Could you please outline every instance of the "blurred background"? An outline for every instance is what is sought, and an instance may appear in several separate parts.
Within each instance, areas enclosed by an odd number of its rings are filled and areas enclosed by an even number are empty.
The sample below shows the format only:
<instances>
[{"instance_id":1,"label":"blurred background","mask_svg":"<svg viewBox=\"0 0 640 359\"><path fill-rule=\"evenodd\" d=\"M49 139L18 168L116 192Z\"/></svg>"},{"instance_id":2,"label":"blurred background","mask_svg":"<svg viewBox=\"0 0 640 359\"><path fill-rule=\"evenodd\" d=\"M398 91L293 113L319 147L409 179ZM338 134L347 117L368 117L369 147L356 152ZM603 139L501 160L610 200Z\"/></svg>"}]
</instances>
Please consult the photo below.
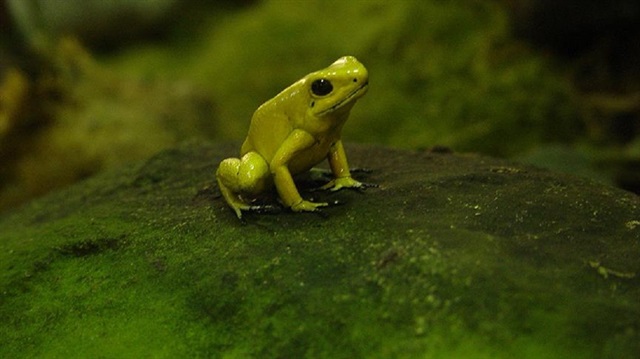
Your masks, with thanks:
<instances>
[{"instance_id":1,"label":"blurred background","mask_svg":"<svg viewBox=\"0 0 640 359\"><path fill-rule=\"evenodd\" d=\"M444 145L456 151L489 154L575 174L640 193L640 3L636 0L477 0L353 1L331 0L282 1L220 0L0 0L0 213L56 188L61 188L103 170L148 157L161 150L194 138L221 142L242 142L254 109L308 72L323 68L342 55L355 55L370 71L370 92L356 104L342 135L346 142L372 143L411 149L425 149Z\"/></svg>"}]
</instances>

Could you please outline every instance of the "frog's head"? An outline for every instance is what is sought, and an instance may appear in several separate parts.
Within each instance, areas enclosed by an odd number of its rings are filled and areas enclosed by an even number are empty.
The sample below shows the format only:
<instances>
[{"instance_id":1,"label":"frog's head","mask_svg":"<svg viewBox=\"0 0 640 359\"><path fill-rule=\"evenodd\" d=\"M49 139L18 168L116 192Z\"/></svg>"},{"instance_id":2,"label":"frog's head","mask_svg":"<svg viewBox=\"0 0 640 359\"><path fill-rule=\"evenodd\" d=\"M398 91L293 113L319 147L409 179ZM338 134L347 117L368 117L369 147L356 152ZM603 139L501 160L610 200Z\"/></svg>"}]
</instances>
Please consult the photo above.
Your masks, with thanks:
<instances>
[{"instance_id":1,"label":"frog's head","mask_svg":"<svg viewBox=\"0 0 640 359\"><path fill-rule=\"evenodd\" d=\"M352 107L356 100L365 94L368 88L368 71L354 56L344 56L337 60L327 68L311 73L305 77L304 82L310 98L309 103L309 111L315 116L319 117L343 110L347 111Z\"/></svg>"}]
</instances>

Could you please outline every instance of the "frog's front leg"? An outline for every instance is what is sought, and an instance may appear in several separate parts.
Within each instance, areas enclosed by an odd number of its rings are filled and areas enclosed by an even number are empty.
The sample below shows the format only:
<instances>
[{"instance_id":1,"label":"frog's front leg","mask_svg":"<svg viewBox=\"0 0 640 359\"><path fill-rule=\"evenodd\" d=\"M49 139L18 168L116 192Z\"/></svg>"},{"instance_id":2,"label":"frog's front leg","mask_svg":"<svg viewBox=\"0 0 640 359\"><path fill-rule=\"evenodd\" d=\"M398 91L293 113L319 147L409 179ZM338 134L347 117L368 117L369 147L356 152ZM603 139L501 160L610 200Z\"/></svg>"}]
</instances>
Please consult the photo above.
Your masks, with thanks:
<instances>
[{"instance_id":1,"label":"frog's front leg","mask_svg":"<svg viewBox=\"0 0 640 359\"><path fill-rule=\"evenodd\" d=\"M260 209L260 206L253 206L245 202L241 196L242 194L253 195L261 193L268 187L270 178L270 173L268 164L264 158L256 152L249 152L241 158L229 158L222 161L217 169L216 176L220 190L227 203L234 211L239 219L242 217L242 211Z\"/></svg>"},{"instance_id":2,"label":"frog's front leg","mask_svg":"<svg viewBox=\"0 0 640 359\"><path fill-rule=\"evenodd\" d=\"M320 188L324 190L329 189L332 191L336 191L345 188L363 188L372 185L366 185L352 178L351 175L348 164L345 151L341 140L337 140L331 147L328 156L329 165L335 178Z\"/></svg>"},{"instance_id":3,"label":"frog's front leg","mask_svg":"<svg viewBox=\"0 0 640 359\"><path fill-rule=\"evenodd\" d=\"M302 130L294 130L287 138L280 147L274 156L271 162L270 167L275 186L284 205L291 208L294 212L309 211L316 211L320 207L328 206L328 203L316 203L304 200L300 195L294 182L288 166L289 162L298 154L302 151L311 147L315 143L315 139L308 133Z\"/></svg>"}]
</instances>

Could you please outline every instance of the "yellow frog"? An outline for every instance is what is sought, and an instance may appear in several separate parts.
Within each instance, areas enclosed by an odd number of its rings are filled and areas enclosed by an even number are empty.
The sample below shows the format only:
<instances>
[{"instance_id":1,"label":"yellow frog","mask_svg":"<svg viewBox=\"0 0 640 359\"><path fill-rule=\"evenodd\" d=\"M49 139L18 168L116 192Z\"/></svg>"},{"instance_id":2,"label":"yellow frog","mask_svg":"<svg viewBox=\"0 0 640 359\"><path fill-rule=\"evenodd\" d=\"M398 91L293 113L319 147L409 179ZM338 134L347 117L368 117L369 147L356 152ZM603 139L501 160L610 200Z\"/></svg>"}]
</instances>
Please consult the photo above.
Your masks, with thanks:
<instances>
[{"instance_id":1,"label":"yellow frog","mask_svg":"<svg viewBox=\"0 0 640 359\"><path fill-rule=\"evenodd\" d=\"M355 102L366 93L368 86L368 71L355 57L347 56L338 59L327 68L308 74L260 106L253 115L248 133L240 152L241 158L228 158L221 162L216 173L218 185L226 201L240 219L243 211L261 208L250 204L244 199L259 194L275 185L282 203L296 212L305 211L315 211L328 203L315 203L302 199L295 185L292 176L309 170L324 159L328 160L334 179L320 188L334 191L344 188L362 188L364 184L352 179L341 139L341 131Z\"/></svg>"}]
</instances>

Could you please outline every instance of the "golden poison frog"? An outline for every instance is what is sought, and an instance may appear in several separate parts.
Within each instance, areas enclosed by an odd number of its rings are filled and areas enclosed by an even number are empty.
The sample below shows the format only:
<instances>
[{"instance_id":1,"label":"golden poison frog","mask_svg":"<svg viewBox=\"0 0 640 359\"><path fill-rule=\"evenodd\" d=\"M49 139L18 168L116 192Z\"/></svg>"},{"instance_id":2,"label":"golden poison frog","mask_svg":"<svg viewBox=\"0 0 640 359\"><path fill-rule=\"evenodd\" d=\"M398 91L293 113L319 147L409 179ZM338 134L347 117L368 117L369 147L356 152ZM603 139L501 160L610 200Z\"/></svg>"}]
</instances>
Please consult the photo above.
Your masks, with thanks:
<instances>
[{"instance_id":1,"label":"golden poison frog","mask_svg":"<svg viewBox=\"0 0 640 359\"><path fill-rule=\"evenodd\" d=\"M363 188L365 184L352 179L341 137L341 131L355 102L366 93L368 86L368 70L353 56L346 56L338 59L327 68L308 74L260 106L253 114L247 136L240 149L240 158L227 158L221 162L216 173L217 180L222 196L240 219L243 211L261 209L246 200L275 186L283 204L295 212L315 211L328 204L303 200L291 176L308 171L323 160L327 158L334 178L321 188L336 191L342 188Z\"/></svg>"}]
</instances>

